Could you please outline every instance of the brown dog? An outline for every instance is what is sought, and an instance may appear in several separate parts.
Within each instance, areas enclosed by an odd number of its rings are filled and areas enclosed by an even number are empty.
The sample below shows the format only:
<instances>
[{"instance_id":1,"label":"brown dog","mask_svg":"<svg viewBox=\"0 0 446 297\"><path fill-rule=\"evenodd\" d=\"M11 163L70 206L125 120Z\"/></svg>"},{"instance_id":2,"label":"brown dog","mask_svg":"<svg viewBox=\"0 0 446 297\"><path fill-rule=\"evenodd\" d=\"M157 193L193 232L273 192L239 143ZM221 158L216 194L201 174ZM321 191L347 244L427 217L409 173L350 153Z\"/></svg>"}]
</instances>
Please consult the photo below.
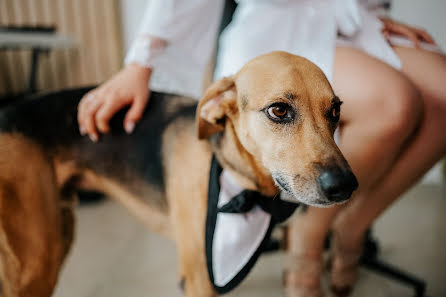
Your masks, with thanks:
<instances>
[{"instance_id":1,"label":"brown dog","mask_svg":"<svg viewBox=\"0 0 446 297\"><path fill-rule=\"evenodd\" d=\"M153 93L144 118L130 137L121 128L123 113L117 115L112 121L112 134L103 136L98 144L94 144L77 134L76 106L87 89L57 93L9 106L0 111L0 273L3 297L50 296L57 281L58 274L73 237L72 199L75 189L92 189L103 192L119 201L154 231L170 237L176 241L179 258L179 275L185 282L185 296L216 296L208 278L205 258L204 235L210 162L213 152L225 169L229 170L243 188L260 191L263 195L275 195L280 191L306 204L324 207L347 200L358 185L355 178L332 137L339 118L340 103L321 70L307 60L284 52L276 52L253 59L235 76L217 81L208 90L196 109L193 99ZM199 138L211 141L196 140L197 131Z\"/></svg>"}]
</instances>

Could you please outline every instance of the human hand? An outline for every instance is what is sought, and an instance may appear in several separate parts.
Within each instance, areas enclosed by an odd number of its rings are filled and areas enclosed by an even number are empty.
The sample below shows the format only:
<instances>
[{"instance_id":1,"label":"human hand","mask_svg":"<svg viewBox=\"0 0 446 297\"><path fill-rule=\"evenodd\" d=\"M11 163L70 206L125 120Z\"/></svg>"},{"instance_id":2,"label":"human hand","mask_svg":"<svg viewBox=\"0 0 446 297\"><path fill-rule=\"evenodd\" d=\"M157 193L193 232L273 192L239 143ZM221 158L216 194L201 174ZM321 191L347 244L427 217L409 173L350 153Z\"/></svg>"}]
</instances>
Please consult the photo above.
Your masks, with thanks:
<instances>
[{"instance_id":1,"label":"human hand","mask_svg":"<svg viewBox=\"0 0 446 297\"><path fill-rule=\"evenodd\" d=\"M151 73L151 69L132 63L127 66L103 84L87 93L81 100L78 106L78 117L79 129L82 136L88 134L91 140L95 142L99 140L99 133L106 133L110 131L109 121L118 111L126 106L130 106L123 123L125 131L129 134L133 132L135 125L141 118L149 98L149 88L148 86Z\"/></svg>"},{"instance_id":2,"label":"human hand","mask_svg":"<svg viewBox=\"0 0 446 297\"><path fill-rule=\"evenodd\" d=\"M385 37L388 38L392 35L399 35L404 36L411 40L414 44L416 48L420 48L420 42L425 42L429 44L435 44L435 42L431 36L423 29L418 28L407 25L396 21L389 18L382 17L380 19L384 26L382 30Z\"/></svg>"}]
</instances>

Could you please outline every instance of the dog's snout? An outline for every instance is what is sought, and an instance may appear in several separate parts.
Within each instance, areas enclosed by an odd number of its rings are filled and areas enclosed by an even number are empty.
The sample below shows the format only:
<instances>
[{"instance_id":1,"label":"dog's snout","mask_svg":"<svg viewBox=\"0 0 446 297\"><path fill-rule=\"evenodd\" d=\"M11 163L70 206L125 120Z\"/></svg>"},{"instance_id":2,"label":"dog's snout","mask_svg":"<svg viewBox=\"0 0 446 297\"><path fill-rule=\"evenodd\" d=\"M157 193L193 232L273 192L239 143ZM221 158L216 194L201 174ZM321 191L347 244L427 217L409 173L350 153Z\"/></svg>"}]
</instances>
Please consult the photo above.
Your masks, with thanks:
<instances>
[{"instance_id":1,"label":"dog's snout","mask_svg":"<svg viewBox=\"0 0 446 297\"><path fill-rule=\"evenodd\" d=\"M318 178L319 187L322 191L328 200L335 202L341 202L347 200L352 195L353 191L357 189L358 185L357 179L351 171L352 170L343 170L338 167L334 167L323 171Z\"/></svg>"}]
</instances>

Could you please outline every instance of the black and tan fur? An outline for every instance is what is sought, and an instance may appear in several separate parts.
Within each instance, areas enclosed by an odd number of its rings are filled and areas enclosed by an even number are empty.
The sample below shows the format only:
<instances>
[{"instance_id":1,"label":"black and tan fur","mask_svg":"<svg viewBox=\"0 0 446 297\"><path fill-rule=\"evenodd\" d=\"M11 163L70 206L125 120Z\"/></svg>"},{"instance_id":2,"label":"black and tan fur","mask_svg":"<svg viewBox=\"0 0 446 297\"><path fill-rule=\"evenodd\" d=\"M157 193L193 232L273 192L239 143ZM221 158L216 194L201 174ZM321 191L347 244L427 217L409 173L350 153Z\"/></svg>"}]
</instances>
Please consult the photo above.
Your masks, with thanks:
<instances>
[{"instance_id":1,"label":"black and tan fur","mask_svg":"<svg viewBox=\"0 0 446 297\"><path fill-rule=\"evenodd\" d=\"M112 133L102 136L96 145L78 134L77 105L88 89L71 90L44 95L10 105L0 110L0 276L3 297L51 296L63 261L71 245L74 231L73 198L76 189L88 189L103 192L121 203L152 230L173 239L177 245L179 260L179 277L185 280L185 295L191 297L206 297L215 296L207 276L204 247L204 229L207 201L208 176L212 152L216 154L224 168L230 171L245 188L258 190L267 196L279 193L276 182L290 195L300 199L307 188L311 196L307 202L322 206L331 204L315 186L318 175L326 167L338 167L349 172L349 168L333 140L334 125L326 119L335 95L321 71L307 60L281 52L277 52L256 59L243 68L236 76L218 81L211 86L198 106L192 99L153 92L142 120L130 136L121 129L125 110L116 115L111 122ZM289 102L299 113L299 120L285 128L267 121L261 109L278 100ZM249 130L256 124L256 131Z\"/></svg>"}]
</instances>

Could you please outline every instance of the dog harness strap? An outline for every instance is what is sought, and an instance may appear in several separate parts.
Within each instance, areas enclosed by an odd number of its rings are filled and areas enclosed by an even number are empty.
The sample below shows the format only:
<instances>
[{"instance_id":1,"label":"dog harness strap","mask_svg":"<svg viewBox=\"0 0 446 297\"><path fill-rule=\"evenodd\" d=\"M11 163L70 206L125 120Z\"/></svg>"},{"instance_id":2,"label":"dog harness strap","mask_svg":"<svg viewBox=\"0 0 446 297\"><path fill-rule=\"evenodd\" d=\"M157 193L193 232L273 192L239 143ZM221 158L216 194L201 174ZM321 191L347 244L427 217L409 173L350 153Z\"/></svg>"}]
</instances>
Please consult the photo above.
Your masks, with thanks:
<instances>
[{"instance_id":1,"label":"dog harness strap","mask_svg":"<svg viewBox=\"0 0 446 297\"><path fill-rule=\"evenodd\" d=\"M272 230L276 223L283 221L291 215L298 205L294 203L284 201L278 198L264 196L255 191L246 190L240 187L232 176L226 171L222 169L215 156L213 156L211 166L209 184L205 239L207 267L210 279L216 291L220 294L226 293L233 289L245 278L256 262L261 253L269 242Z\"/></svg>"}]
</instances>

